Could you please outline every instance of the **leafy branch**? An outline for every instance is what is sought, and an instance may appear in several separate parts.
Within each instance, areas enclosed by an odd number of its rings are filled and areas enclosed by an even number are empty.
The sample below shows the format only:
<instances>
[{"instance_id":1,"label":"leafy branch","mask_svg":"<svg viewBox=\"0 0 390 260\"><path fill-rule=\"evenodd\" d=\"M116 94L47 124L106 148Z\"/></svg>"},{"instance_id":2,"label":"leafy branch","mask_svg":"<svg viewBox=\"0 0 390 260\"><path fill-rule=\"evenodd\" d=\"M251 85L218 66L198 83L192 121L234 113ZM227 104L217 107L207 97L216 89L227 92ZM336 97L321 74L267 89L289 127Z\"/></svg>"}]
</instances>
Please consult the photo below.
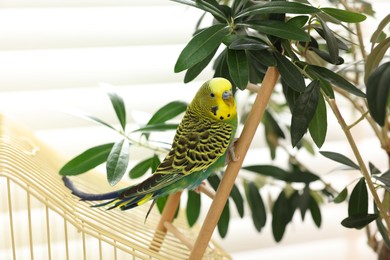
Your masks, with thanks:
<instances>
[{"instance_id":1,"label":"leafy branch","mask_svg":"<svg viewBox=\"0 0 390 260\"><path fill-rule=\"evenodd\" d=\"M213 16L213 24L204 28L198 28L193 37L180 53L174 68L174 72L185 72L184 83L195 79L209 64L213 65L214 77L224 77L232 82L236 90L257 90L268 67L276 67L281 76L280 85L274 92L263 118L262 123L271 158L275 159L280 150L289 155L288 170L271 165L250 165L242 168L251 172L250 177L240 176L240 182L233 186L229 201L225 206L218 224L218 231L222 237L227 235L233 202L240 217L250 213L255 228L260 232L269 219L267 212L272 212L272 229L275 241L280 241L295 212L299 211L303 221L308 211L317 227L321 225L321 205L326 197L338 204L348 199L348 216L341 223L348 228L363 228L375 220L379 231L390 249L388 233L390 226L390 218L385 207L389 203L390 175L388 171L381 171L370 163L367 168L350 130L366 119L390 157L389 120L389 100L390 62L386 62L386 53L390 47L390 38L383 31L390 22L390 15L384 18L371 36L371 53L365 52L360 24L366 19L366 15L351 6L344 0L339 1L344 9L329 7L315 7L306 2L286 1L261 1L239 0L226 1L222 4L215 0L173 0L178 3L202 10L205 14ZM177 125L168 122L185 110L186 104L176 101L168 104L157 111L146 125L130 132L126 127L126 114L123 99L109 90L109 97L117 116L120 130L91 115L88 118L119 133L120 138L114 142L94 147L77 156L62 168L60 173L64 175L77 175L107 161L107 174L109 183L114 184L127 172L130 146L144 146L158 153L166 151L160 147L151 145L150 136L154 131L166 131L175 129ZM330 151L320 152L323 156L361 172L363 177L359 178L348 197L347 186L339 193L317 173L307 170L302 163L285 148L284 140L288 140L296 154L305 149L315 153L315 145L319 150L326 141L328 127L327 116L327 106L337 118L358 163L340 154ZM202 198L199 194L189 191L186 207L188 223L192 226L199 217ZM344 97L360 115L359 119L349 125L345 121L336 103L338 97ZM140 177L159 163L159 156L155 154L139 163L128 171L131 178ZM265 191L261 188L275 181L281 190L269 205L263 198ZM216 190L220 182L220 173L208 179L209 184ZM375 202L374 213L368 213L369 191ZM291 115L291 119L287 124L278 118L281 113ZM313 182L323 183L324 189L314 190L310 187ZM167 199L162 197L157 203L160 211ZM379 189L386 191L382 200L378 193ZM364 72L364 84L359 82L359 76ZM246 202L249 208L249 213L244 212ZM351 77L348 70L356 73ZM252 105L249 98L246 105Z\"/></svg>"}]
</instances>

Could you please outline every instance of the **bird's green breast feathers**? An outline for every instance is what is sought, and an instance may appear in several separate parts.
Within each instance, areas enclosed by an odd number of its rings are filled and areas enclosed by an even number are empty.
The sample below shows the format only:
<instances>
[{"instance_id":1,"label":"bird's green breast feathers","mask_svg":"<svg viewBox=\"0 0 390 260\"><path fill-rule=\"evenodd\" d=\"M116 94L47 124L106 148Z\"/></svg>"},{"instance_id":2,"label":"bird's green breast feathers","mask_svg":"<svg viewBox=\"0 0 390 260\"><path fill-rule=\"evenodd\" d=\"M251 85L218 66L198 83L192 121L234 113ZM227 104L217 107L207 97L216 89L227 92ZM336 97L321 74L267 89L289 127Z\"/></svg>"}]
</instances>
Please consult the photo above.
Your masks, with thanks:
<instances>
[{"instance_id":1,"label":"bird's green breast feathers","mask_svg":"<svg viewBox=\"0 0 390 260\"><path fill-rule=\"evenodd\" d=\"M177 129L171 149L166 157L157 169L155 173L162 174L170 174L177 173L186 175L198 171L204 171L226 153L235 132L235 125L227 122L217 122L204 118L196 118L192 116L191 112L187 112L182 122ZM236 119L232 118L232 122Z\"/></svg>"}]
</instances>

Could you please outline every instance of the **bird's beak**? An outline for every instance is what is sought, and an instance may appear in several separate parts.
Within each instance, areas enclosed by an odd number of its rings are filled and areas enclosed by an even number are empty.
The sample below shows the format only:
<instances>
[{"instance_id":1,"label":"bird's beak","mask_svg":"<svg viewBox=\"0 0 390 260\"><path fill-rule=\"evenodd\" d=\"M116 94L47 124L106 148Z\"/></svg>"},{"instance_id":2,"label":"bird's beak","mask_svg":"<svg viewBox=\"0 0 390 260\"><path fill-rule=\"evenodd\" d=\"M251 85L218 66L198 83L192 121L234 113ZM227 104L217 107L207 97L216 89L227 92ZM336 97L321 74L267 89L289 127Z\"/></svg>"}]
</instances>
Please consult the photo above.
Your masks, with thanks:
<instances>
[{"instance_id":1,"label":"bird's beak","mask_svg":"<svg viewBox=\"0 0 390 260\"><path fill-rule=\"evenodd\" d=\"M235 102L234 103L234 98L231 90L227 91L224 91L222 94L222 98L229 107L233 107Z\"/></svg>"}]
</instances>

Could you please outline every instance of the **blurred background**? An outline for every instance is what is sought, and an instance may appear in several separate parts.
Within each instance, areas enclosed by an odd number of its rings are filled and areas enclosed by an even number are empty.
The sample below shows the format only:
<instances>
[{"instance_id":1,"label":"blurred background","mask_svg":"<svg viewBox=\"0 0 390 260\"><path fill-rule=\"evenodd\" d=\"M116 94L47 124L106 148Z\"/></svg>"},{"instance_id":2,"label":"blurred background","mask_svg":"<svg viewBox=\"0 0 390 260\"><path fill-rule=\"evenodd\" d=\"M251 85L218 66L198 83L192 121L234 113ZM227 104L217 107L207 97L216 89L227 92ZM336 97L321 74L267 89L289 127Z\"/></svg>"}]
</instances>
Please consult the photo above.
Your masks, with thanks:
<instances>
[{"instance_id":1,"label":"blurred background","mask_svg":"<svg viewBox=\"0 0 390 260\"><path fill-rule=\"evenodd\" d=\"M109 130L70 114L81 111L91 114L113 124L117 124L115 114L104 91L99 86L100 82L111 84L124 99L128 114L128 121L132 124L142 124L161 106L173 100L190 101L199 86L213 75L211 68L207 68L197 79L187 84L183 83L184 73L174 74L173 68L179 54L189 40L202 13L198 10L165 0L0 0L0 113L28 128L67 160L90 147L112 141L114 136ZM296 213L293 224L288 226L283 240L279 243L274 242L269 222L260 234L256 231L249 216L242 219L233 215L227 237L222 240L216 232L213 238L236 259L348 259L374 259L375 255L368 246L364 230L348 230L341 226L340 221L347 216L347 204L325 203L322 207L323 221L320 229L316 228L312 220L308 218L303 222ZM307 155L307 167L321 173L340 190L359 176L350 172L330 173L337 165L320 156L314 157ZM359 147L365 157L383 170L388 166L386 156L378 149L370 149L379 145L368 128L363 123L354 133L359 136ZM330 114L328 135L323 150L337 151L346 155L351 155L350 149L346 146L336 120ZM260 127L244 164L259 163L270 163L271 159ZM377 0L372 2L376 14L362 23L367 42L378 22L390 12L389 0ZM135 150L129 154L133 164L146 157L147 151ZM202 218L206 214L210 202L206 197L202 206ZM327 1L312 1L321 6L326 6ZM348 106L344 108L348 116L354 117ZM173 133L166 133L161 137L170 140ZM238 96L238 106L243 107ZM281 162L285 159L278 157Z\"/></svg>"}]
</instances>

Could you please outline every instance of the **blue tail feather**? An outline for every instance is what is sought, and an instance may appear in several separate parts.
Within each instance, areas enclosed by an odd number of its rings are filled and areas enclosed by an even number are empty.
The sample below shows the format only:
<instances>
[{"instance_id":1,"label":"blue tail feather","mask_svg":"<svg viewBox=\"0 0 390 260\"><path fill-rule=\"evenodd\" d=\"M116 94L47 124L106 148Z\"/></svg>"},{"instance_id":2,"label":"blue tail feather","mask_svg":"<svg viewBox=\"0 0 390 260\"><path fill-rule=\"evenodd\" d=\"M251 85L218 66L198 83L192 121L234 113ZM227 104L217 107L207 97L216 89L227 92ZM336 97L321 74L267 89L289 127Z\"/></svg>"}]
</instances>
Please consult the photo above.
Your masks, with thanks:
<instances>
[{"instance_id":1,"label":"blue tail feather","mask_svg":"<svg viewBox=\"0 0 390 260\"><path fill-rule=\"evenodd\" d=\"M77 189L74 185L70 179L64 176L63 179L62 177L65 186L71 190L74 195L78 197L82 200L89 201L95 201L112 199L116 199L123 191L124 190L119 190L111 192L100 194L92 194L83 192Z\"/></svg>"}]
</instances>

